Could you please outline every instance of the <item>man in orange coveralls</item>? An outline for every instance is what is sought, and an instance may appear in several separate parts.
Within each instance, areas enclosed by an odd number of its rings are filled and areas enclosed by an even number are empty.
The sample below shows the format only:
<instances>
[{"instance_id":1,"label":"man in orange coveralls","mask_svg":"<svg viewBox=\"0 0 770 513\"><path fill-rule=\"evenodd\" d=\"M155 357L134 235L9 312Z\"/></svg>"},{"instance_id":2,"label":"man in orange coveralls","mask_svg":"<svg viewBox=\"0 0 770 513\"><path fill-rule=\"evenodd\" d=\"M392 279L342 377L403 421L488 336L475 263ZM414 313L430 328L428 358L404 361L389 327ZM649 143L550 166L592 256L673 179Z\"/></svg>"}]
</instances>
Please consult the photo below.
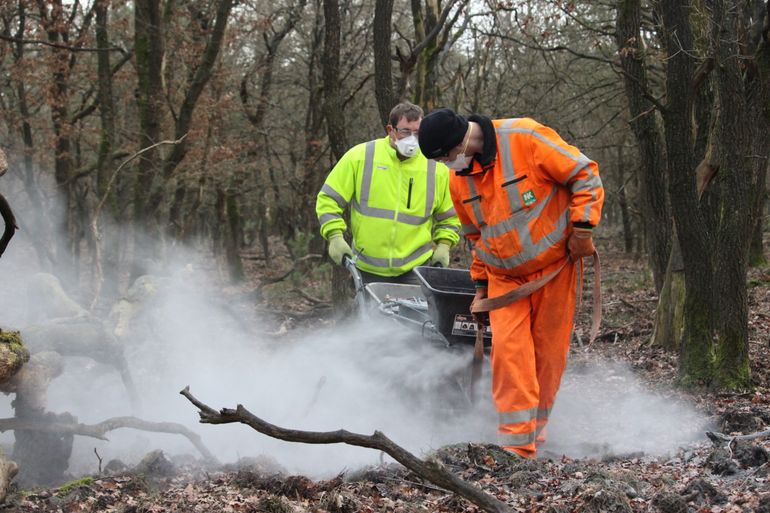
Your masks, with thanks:
<instances>
[{"instance_id":1,"label":"man in orange coveralls","mask_svg":"<svg viewBox=\"0 0 770 513\"><path fill-rule=\"evenodd\" d=\"M450 192L465 235L474 245L471 275L477 285L474 303L488 297L493 298L529 282L548 281L532 294L489 312L493 337L491 357L493 398L499 415L498 431L504 449L532 459L545 437L544 429L554 402L566 363L579 288L577 263L584 257L593 255L592 229L600 220L604 194L597 164L565 141L553 130L529 118L491 120L479 115L461 116L449 109L437 109L424 118L420 126L419 145L424 156L444 163L455 171L450 178Z\"/></svg>"}]
</instances>

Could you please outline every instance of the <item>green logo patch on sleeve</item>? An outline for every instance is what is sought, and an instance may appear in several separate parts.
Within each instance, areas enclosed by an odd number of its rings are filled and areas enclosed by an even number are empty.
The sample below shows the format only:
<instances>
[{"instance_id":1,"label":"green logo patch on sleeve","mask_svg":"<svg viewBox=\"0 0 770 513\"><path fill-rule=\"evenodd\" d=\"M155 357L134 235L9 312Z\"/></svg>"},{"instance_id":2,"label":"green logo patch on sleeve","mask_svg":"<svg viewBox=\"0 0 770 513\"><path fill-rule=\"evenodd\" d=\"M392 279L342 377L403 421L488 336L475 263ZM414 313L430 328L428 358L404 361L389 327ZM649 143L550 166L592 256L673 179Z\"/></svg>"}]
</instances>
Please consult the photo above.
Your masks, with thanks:
<instances>
[{"instance_id":1,"label":"green logo patch on sleeve","mask_svg":"<svg viewBox=\"0 0 770 513\"><path fill-rule=\"evenodd\" d=\"M522 194L522 198L524 202L525 205L527 206L531 205L537 201L537 199L533 191L532 190L528 190Z\"/></svg>"}]
</instances>

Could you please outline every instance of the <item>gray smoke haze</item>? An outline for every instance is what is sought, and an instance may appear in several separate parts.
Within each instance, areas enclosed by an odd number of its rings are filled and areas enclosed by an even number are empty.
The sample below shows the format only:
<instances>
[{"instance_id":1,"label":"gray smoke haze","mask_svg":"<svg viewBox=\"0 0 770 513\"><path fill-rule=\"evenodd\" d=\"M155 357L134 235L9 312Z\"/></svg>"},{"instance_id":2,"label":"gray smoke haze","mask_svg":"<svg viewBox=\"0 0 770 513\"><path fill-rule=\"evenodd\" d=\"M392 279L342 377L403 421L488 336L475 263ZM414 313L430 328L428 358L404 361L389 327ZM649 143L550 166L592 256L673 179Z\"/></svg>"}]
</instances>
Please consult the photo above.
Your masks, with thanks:
<instances>
[{"instance_id":1,"label":"gray smoke haze","mask_svg":"<svg viewBox=\"0 0 770 513\"><path fill-rule=\"evenodd\" d=\"M135 414L148 421L182 423L201 435L205 444L225 463L252 456L268 455L290 472L320 477L379 462L379 452L341 445L315 446L276 441L240 425L198 425L196 409L178 393L187 384L196 397L214 408L233 407L239 402L262 419L286 428L321 431L343 429L366 434L379 430L418 455L449 443L495 441L496 414L491 403L488 369L484 377L478 403L471 408L456 384L468 382L470 350L452 351L432 345L413 332L378 314L344 324L322 326L281 335L269 333L276 326L239 315L239 309L218 299L212 291L213 278L201 266L209 257L191 251L184 255L180 250L178 259L133 289L132 295L145 297L121 340L141 401L136 412L116 369L83 357L65 357L65 371L50 385L48 408L55 412L69 411L85 423L96 423L110 417ZM629 370L617 364L581 362L567 370L549 428L547 449L574 457L639 451L664 455L701 436L707 422L687 405L645 388ZM198 454L185 438L123 429L109 433L107 442L77 436L70 471L75 474L97 471L96 448L105 463L114 457L133 464L149 451L160 448L168 454ZM27 304L23 293L37 271L35 259L23 236L14 240L0 263L0 327L26 330L39 304ZM13 417L9 396L0 405L0 416ZM1 438L6 447L13 443L13 436L7 433Z\"/></svg>"}]
</instances>

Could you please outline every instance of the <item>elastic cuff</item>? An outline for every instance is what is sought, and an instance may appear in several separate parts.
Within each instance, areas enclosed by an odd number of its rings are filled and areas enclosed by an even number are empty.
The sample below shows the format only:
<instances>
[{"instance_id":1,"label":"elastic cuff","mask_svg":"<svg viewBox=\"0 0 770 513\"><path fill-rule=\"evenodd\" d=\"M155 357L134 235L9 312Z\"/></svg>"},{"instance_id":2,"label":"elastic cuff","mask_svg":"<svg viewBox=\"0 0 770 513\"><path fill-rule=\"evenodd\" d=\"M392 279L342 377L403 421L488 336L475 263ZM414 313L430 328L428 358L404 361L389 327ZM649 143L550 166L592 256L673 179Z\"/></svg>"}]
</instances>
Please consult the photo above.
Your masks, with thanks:
<instances>
[{"instance_id":1,"label":"elastic cuff","mask_svg":"<svg viewBox=\"0 0 770 513\"><path fill-rule=\"evenodd\" d=\"M588 222L584 222L581 221L577 222L573 222L573 227L587 229L593 229L594 226Z\"/></svg>"},{"instance_id":2,"label":"elastic cuff","mask_svg":"<svg viewBox=\"0 0 770 513\"><path fill-rule=\"evenodd\" d=\"M451 248L452 246L452 244L449 240L445 239L438 239L440 240L435 240L436 245L441 244L443 244L450 247Z\"/></svg>"},{"instance_id":3,"label":"elastic cuff","mask_svg":"<svg viewBox=\"0 0 770 513\"><path fill-rule=\"evenodd\" d=\"M475 283L475 288L479 289L482 288L488 288L488 280L475 280L474 285Z\"/></svg>"},{"instance_id":4,"label":"elastic cuff","mask_svg":"<svg viewBox=\"0 0 770 513\"><path fill-rule=\"evenodd\" d=\"M327 234L327 240L330 240L338 236L343 236L343 231L341 230L333 230Z\"/></svg>"}]
</instances>

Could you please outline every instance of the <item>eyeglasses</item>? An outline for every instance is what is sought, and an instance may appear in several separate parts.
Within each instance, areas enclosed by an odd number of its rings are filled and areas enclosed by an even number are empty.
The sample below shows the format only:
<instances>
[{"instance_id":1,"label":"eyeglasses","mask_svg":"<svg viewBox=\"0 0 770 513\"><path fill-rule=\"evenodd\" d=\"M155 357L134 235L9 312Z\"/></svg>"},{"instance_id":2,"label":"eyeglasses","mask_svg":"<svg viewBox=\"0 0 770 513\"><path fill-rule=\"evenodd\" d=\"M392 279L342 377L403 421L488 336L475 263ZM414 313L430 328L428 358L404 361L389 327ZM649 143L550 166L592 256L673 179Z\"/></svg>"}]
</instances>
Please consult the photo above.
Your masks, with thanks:
<instances>
[{"instance_id":1,"label":"eyeglasses","mask_svg":"<svg viewBox=\"0 0 770 513\"><path fill-rule=\"evenodd\" d=\"M395 130L400 136L407 137L413 135L418 136L419 132L419 130L411 130L407 128L395 128Z\"/></svg>"}]
</instances>

